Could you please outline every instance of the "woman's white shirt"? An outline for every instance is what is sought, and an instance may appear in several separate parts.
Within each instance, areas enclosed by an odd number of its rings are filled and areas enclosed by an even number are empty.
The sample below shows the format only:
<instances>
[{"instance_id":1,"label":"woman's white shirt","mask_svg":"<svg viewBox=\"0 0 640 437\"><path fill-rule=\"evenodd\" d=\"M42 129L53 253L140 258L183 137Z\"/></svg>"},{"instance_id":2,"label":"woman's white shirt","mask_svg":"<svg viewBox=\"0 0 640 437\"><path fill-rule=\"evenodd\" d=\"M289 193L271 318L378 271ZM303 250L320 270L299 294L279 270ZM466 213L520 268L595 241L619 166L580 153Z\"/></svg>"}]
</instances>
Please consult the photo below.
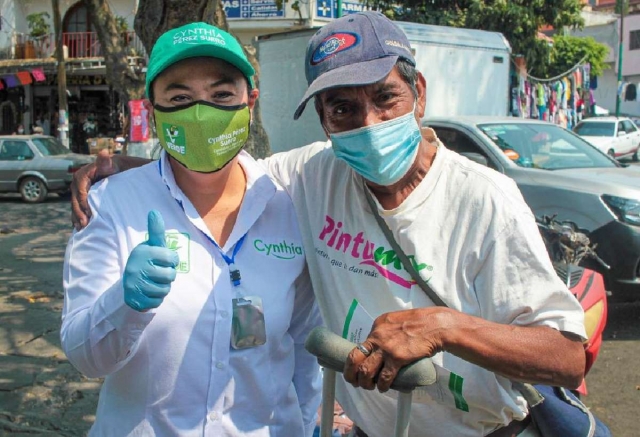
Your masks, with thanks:
<instances>
[{"instance_id":1,"label":"woman's white shirt","mask_svg":"<svg viewBox=\"0 0 640 437\"><path fill-rule=\"evenodd\" d=\"M321 323L308 276L298 223L289 196L271 180L248 154L241 152L239 159L247 177L247 189L233 231L222 250L230 256L239 240L246 235L234 262L242 277L240 287L233 287L229 277L229 267L213 243L213 238L191 203L176 184L164 152L160 160L106 179L92 189L89 196L93 217L86 229L74 234L68 243L64 268L65 301L61 334L63 348L73 365L89 377L105 377L91 435L118 436L299 436L312 434L320 398L317 360L304 350L304 340L311 329ZM130 252L147 238L147 214L152 209L158 210L165 220L167 244L178 252L180 263L171 290L159 308L145 312L134 311L123 302L122 276ZM232 300L240 294L262 297L267 335L266 345L243 350L231 349Z\"/></svg>"}]
</instances>

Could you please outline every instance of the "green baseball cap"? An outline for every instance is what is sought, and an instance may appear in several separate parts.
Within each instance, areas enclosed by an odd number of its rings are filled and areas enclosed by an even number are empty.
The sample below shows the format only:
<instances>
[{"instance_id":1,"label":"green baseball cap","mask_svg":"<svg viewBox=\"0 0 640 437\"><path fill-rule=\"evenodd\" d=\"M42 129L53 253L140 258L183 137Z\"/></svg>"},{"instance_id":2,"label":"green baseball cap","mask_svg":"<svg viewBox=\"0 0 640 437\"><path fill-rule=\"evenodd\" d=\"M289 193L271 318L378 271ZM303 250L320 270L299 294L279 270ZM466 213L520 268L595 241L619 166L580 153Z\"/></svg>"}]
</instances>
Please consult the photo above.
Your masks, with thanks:
<instances>
[{"instance_id":1,"label":"green baseball cap","mask_svg":"<svg viewBox=\"0 0 640 437\"><path fill-rule=\"evenodd\" d=\"M247 78L251 87L254 87L253 77L255 70L247 59L241 46L235 38L225 31L204 22L194 22L168 31L161 35L154 45L148 62L146 78L146 95L150 96L151 85L154 79L167 68L181 60L196 57L211 57L221 59L238 68Z\"/></svg>"}]
</instances>

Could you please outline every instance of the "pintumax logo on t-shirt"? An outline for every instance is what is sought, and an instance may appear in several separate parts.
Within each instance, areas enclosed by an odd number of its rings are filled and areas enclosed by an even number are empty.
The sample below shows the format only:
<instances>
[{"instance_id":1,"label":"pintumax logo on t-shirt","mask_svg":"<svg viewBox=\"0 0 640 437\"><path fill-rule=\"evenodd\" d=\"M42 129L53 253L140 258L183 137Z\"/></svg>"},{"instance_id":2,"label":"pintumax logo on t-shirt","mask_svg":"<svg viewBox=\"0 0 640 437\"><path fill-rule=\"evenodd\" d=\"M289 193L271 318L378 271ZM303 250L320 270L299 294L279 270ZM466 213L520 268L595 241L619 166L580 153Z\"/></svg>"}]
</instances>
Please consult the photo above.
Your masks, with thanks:
<instances>
[{"instance_id":1,"label":"pintumax logo on t-shirt","mask_svg":"<svg viewBox=\"0 0 640 437\"><path fill-rule=\"evenodd\" d=\"M363 266L371 266L382 276L403 287L409 289L416 283L406 272L399 257L393 249L387 249L381 245L377 247L374 243L365 239L363 231L353 234L343 229L343 223L327 215L325 219L325 225L318 237L327 247L351 256ZM433 266L418 262L413 254L407 256L416 271L433 272ZM347 270L357 273L363 273L368 276L361 268L352 267ZM423 277L428 284L431 277L426 278ZM403 273L402 277L399 273Z\"/></svg>"}]
</instances>

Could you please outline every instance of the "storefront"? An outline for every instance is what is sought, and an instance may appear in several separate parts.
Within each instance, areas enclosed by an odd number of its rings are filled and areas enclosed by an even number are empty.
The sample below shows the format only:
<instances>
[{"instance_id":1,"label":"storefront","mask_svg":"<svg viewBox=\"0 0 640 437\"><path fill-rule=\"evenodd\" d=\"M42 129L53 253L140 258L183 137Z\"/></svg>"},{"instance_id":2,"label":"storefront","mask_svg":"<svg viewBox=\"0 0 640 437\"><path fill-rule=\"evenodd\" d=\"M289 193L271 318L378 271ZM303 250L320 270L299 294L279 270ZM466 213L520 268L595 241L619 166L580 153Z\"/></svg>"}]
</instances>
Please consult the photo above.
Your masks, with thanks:
<instances>
[{"instance_id":1,"label":"storefront","mask_svg":"<svg viewBox=\"0 0 640 437\"><path fill-rule=\"evenodd\" d=\"M67 97L69 120L69 142L71 150L82 153L88 153L86 146L86 139L103 136L114 137L120 134L122 129L120 118L120 103L117 93L108 85L105 74L68 74L67 79ZM36 114L57 114L58 94L57 75L50 75L45 82L37 84L34 88L33 106Z\"/></svg>"},{"instance_id":2,"label":"storefront","mask_svg":"<svg viewBox=\"0 0 640 437\"><path fill-rule=\"evenodd\" d=\"M11 134L17 131L18 126L22 126L26 133L30 133L36 119L33 104L33 97L34 85L45 80L47 70L51 69L52 63L46 61L32 63L9 60L10 61L0 61L0 134Z\"/></svg>"},{"instance_id":3,"label":"storefront","mask_svg":"<svg viewBox=\"0 0 640 437\"><path fill-rule=\"evenodd\" d=\"M23 125L25 133L31 133L36 125L43 127L44 133L58 137L58 81L55 61L47 59L31 63L23 61L0 61L0 134L11 134L17 131L19 125ZM69 132L69 146L74 152L87 153L86 138L105 136L114 137L122 133L122 124L120 115L123 111L117 94L107 82L103 67L83 69L71 64L67 72L67 96Z\"/></svg>"}]
</instances>

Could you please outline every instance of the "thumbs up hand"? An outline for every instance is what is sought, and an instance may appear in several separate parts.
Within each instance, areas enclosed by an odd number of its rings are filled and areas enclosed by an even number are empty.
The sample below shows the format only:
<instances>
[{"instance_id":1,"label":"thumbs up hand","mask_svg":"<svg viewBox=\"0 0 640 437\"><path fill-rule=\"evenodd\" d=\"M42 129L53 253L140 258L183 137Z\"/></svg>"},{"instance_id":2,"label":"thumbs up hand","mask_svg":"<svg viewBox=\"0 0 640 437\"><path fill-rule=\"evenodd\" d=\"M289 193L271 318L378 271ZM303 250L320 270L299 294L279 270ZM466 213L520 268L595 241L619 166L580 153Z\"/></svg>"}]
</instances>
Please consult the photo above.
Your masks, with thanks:
<instances>
[{"instance_id":1,"label":"thumbs up hand","mask_svg":"<svg viewBox=\"0 0 640 437\"><path fill-rule=\"evenodd\" d=\"M167 248L165 242L165 230L163 218L158 211L153 210L148 213L148 231L149 237L147 241L135 247L128 258L123 277L124 299L126 304L135 310L142 312L159 306L170 290L171 284L176 279L176 270L179 260L176 252Z\"/></svg>"}]
</instances>

